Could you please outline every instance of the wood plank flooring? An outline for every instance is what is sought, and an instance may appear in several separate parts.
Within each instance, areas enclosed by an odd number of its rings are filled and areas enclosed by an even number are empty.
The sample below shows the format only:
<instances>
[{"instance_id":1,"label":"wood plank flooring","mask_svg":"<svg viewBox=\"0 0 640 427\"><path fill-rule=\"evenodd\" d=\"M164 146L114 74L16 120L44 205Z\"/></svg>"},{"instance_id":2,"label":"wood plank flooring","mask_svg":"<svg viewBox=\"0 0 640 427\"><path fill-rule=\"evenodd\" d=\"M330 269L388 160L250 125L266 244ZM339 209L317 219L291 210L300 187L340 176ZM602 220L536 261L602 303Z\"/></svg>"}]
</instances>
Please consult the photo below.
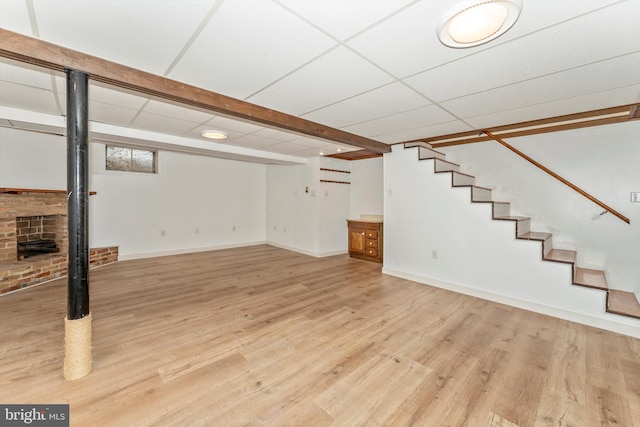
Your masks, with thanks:
<instances>
[{"instance_id":1,"label":"wood plank flooring","mask_svg":"<svg viewBox=\"0 0 640 427\"><path fill-rule=\"evenodd\" d=\"M640 426L640 340L383 275L378 264L340 256L318 259L264 245L243 248L117 263L91 271L91 302L93 322L93 373L79 381L65 382L62 376L66 280L59 280L0 297L0 403L70 403L71 426L482 426Z\"/></svg>"}]
</instances>

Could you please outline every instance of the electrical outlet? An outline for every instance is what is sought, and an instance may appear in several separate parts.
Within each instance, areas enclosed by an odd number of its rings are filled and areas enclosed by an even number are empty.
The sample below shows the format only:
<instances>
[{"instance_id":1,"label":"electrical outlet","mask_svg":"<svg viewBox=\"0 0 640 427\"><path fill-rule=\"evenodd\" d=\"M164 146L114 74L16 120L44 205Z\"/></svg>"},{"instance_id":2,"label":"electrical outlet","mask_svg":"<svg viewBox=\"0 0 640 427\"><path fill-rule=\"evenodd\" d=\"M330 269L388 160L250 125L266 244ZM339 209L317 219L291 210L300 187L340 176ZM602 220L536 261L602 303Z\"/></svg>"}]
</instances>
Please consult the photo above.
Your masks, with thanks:
<instances>
[{"instance_id":1,"label":"electrical outlet","mask_svg":"<svg viewBox=\"0 0 640 427\"><path fill-rule=\"evenodd\" d=\"M160 236L163 237L167 236L166 235L166 231L165 230L161 230L160 232Z\"/></svg>"},{"instance_id":2,"label":"electrical outlet","mask_svg":"<svg viewBox=\"0 0 640 427\"><path fill-rule=\"evenodd\" d=\"M640 192L631 192L631 202L638 203L640 203Z\"/></svg>"},{"instance_id":3,"label":"electrical outlet","mask_svg":"<svg viewBox=\"0 0 640 427\"><path fill-rule=\"evenodd\" d=\"M200 230L199 228L195 228L195 234L199 234Z\"/></svg>"},{"instance_id":4,"label":"electrical outlet","mask_svg":"<svg viewBox=\"0 0 640 427\"><path fill-rule=\"evenodd\" d=\"M283 233L286 233L286 227L283 227Z\"/></svg>"},{"instance_id":5,"label":"electrical outlet","mask_svg":"<svg viewBox=\"0 0 640 427\"><path fill-rule=\"evenodd\" d=\"M437 250L432 250L432 258L434 259L438 259L438 255Z\"/></svg>"},{"instance_id":6,"label":"electrical outlet","mask_svg":"<svg viewBox=\"0 0 640 427\"><path fill-rule=\"evenodd\" d=\"M236 231L236 226L232 226L232 231Z\"/></svg>"}]
</instances>

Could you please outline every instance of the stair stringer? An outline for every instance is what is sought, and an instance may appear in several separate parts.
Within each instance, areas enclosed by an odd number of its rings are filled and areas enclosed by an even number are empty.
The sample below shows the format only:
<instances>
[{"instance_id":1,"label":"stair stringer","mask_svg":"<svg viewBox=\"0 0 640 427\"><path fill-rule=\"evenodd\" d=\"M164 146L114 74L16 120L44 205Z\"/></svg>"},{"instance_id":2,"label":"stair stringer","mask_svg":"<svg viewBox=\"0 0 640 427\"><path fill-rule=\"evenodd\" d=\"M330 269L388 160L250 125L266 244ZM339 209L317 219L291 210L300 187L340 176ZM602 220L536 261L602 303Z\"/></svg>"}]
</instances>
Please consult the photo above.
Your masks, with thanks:
<instances>
[{"instance_id":1,"label":"stair stringer","mask_svg":"<svg viewBox=\"0 0 640 427\"><path fill-rule=\"evenodd\" d=\"M391 274L543 313L635 336L640 336L640 322L635 319L616 316L605 312L607 293L601 290L571 286L575 269L562 263L542 261L546 248L535 239L514 239L514 220L488 221L494 214L494 202L472 203L469 185L452 186L454 172L434 172L442 160L430 159L416 162L416 149L405 149L401 146L394 146L391 154L385 155L385 189L392 189L391 196L385 192L385 253L384 272Z\"/></svg>"}]
</instances>

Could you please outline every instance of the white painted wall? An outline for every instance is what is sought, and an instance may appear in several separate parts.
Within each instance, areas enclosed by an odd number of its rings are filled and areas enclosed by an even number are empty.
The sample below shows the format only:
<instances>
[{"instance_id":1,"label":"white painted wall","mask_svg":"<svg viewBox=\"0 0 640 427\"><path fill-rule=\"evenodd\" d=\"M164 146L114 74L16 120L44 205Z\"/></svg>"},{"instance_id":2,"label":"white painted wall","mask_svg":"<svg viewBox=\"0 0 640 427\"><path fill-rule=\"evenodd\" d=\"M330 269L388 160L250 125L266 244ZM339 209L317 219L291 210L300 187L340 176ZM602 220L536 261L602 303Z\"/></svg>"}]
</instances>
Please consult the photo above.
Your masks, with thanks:
<instances>
[{"instance_id":1,"label":"white painted wall","mask_svg":"<svg viewBox=\"0 0 640 427\"><path fill-rule=\"evenodd\" d=\"M267 165L267 225L266 238L268 243L281 247L317 256L319 255L320 248L318 231L320 226L320 206L317 194L319 186L319 158L311 158L307 164L291 166ZM304 191L309 186L309 192Z\"/></svg>"},{"instance_id":2,"label":"white painted wall","mask_svg":"<svg viewBox=\"0 0 640 427\"><path fill-rule=\"evenodd\" d=\"M611 214L599 215L603 209L494 141L485 143L445 148L441 150L447 154L447 159L461 164L462 170L475 176L478 185L494 188L494 200L512 201L512 213L532 218L532 230L552 232L554 247L577 250L579 266L605 270L609 288L630 291L640 290L640 272L637 267L640 260L640 203L630 203L631 191L640 191L640 121L509 139L508 143L629 218L631 223L627 224Z\"/></svg>"},{"instance_id":3,"label":"white painted wall","mask_svg":"<svg viewBox=\"0 0 640 427\"><path fill-rule=\"evenodd\" d=\"M307 164L291 166L269 165L267 175L268 188L267 201L267 240L270 244L318 257L347 253L347 226L346 221L349 216L351 190L350 185L333 183L321 183L320 179L349 182L351 174L336 173L321 171L321 168L350 171L352 162L324 157L310 158Z\"/></svg>"},{"instance_id":4,"label":"white painted wall","mask_svg":"<svg viewBox=\"0 0 640 427\"><path fill-rule=\"evenodd\" d=\"M104 171L104 144L90 143L90 190L98 193L90 198L90 247L118 245L121 259L126 259L247 245L265 242L266 207L266 165L163 151L159 152L159 175L108 171ZM57 136L0 128L0 187L66 189L66 139ZM166 236L160 236L163 229Z\"/></svg>"},{"instance_id":5,"label":"white painted wall","mask_svg":"<svg viewBox=\"0 0 640 427\"><path fill-rule=\"evenodd\" d=\"M91 210L90 238L93 246L119 245L121 258L126 259L176 253L265 243L266 205L266 165L163 151L158 152L158 174L148 174L106 171L104 167L104 144L92 143L90 152L92 176L91 188L99 194L92 199Z\"/></svg>"},{"instance_id":6,"label":"white painted wall","mask_svg":"<svg viewBox=\"0 0 640 427\"><path fill-rule=\"evenodd\" d=\"M121 259L126 259L268 242L314 256L326 256L347 252L347 218L367 214L383 214L382 184L382 159L375 159L352 162L324 157L309 159L308 164L292 166L263 165L163 151L159 152L159 174L147 174L105 171L104 166L104 144L92 142L90 146L90 189L99 193L90 198L90 245L94 247L119 245ZM62 137L0 127L0 187L66 189L66 140ZM321 173L320 167L353 172L349 174ZM351 181L351 185L319 182L324 179Z\"/></svg>"},{"instance_id":7,"label":"white painted wall","mask_svg":"<svg viewBox=\"0 0 640 427\"><path fill-rule=\"evenodd\" d=\"M351 162L351 193L349 211L349 217L355 219L360 218L361 214L378 215L383 215L384 207L384 187L383 160L382 156L377 158L365 159Z\"/></svg>"},{"instance_id":8,"label":"white painted wall","mask_svg":"<svg viewBox=\"0 0 640 427\"><path fill-rule=\"evenodd\" d=\"M514 223L504 221L491 221L491 204L471 204L469 188L451 188L450 174L433 174L433 161L417 161L417 148L404 150L401 146L394 146L393 152L384 157L385 181L385 209L384 273L390 274L556 316L640 337L640 321L605 313L605 292L571 285L571 271L569 265L542 261L540 243L515 239Z\"/></svg>"},{"instance_id":9,"label":"white painted wall","mask_svg":"<svg viewBox=\"0 0 640 427\"><path fill-rule=\"evenodd\" d=\"M359 218L361 214L383 215L383 162L381 158L351 161L322 157L310 158L306 165L286 166L268 165L267 224L267 241L271 244L315 256L326 256L347 253L347 218ZM350 182L349 186L345 184L319 182L321 179L326 180ZM321 168L346 171L351 173L321 172ZM309 193L304 191L309 186Z\"/></svg>"},{"instance_id":10,"label":"white painted wall","mask_svg":"<svg viewBox=\"0 0 640 427\"><path fill-rule=\"evenodd\" d=\"M62 190L66 189L66 138L35 132L27 132L10 128L0 127L0 187L15 188L58 189Z\"/></svg>"}]
</instances>

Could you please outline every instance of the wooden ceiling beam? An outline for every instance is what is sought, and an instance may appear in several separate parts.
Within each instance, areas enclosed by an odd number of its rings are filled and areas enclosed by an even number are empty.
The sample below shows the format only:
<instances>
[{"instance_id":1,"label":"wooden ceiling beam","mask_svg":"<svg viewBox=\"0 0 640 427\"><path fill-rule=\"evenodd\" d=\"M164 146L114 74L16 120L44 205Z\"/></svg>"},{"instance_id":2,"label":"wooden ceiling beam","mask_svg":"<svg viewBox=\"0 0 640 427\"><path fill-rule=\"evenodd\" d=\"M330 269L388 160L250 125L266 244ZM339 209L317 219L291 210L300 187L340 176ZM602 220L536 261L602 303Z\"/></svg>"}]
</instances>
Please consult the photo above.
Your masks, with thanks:
<instances>
[{"instance_id":1,"label":"wooden ceiling beam","mask_svg":"<svg viewBox=\"0 0 640 427\"><path fill-rule=\"evenodd\" d=\"M365 149L377 153L391 152L391 147L387 144L254 104L136 69L37 39L0 28L0 56L52 70L63 71L67 68L85 72L93 80L153 97L260 124Z\"/></svg>"}]
</instances>

